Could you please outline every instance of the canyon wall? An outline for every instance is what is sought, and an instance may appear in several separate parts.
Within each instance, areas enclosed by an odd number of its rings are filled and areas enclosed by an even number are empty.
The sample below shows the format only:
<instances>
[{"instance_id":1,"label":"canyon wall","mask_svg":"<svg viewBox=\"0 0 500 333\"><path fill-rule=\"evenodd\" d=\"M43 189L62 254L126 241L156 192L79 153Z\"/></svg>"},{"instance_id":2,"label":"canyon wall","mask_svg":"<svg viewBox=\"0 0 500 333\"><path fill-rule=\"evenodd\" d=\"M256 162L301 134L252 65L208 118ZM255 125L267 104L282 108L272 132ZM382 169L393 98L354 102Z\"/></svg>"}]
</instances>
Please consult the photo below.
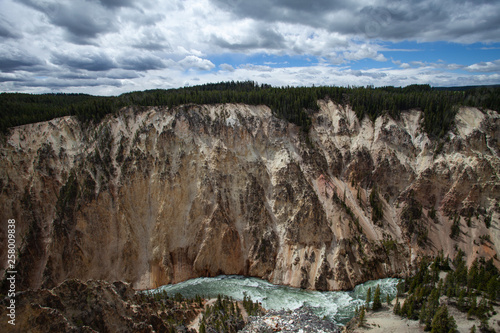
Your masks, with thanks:
<instances>
[{"instance_id":1,"label":"canyon wall","mask_svg":"<svg viewBox=\"0 0 500 333\"><path fill-rule=\"evenodd\" d=\"M51 288L68 278L118 280L129 282L136 288L149 288L201 276L237 274L261 277L274 283L319 290L349 289L367 280L408 274L423 255L443 252L451 257L461 248L470 262L477 257L493 258L498 266L500 177L500 115L495 111L461 108L455 118L455 128L440 141L430 139L421 128L423 113L416 110L405 111L397 121L384 115L373 122L366 118L360 121L352 110L326 100L318 102L321 110L311 115L312 127L308 133L282 119L275 118L268 107L237 104L211 105L187 105L174 108L128 108L107 117L97 125L83 125L71 117L17 127L3 141L0 148L0 201L2 205L0 233L0 263L5 270L7 261L7 219L16 219L18 255L18 289L46 287Z\"/></svg>"}]
</instances>

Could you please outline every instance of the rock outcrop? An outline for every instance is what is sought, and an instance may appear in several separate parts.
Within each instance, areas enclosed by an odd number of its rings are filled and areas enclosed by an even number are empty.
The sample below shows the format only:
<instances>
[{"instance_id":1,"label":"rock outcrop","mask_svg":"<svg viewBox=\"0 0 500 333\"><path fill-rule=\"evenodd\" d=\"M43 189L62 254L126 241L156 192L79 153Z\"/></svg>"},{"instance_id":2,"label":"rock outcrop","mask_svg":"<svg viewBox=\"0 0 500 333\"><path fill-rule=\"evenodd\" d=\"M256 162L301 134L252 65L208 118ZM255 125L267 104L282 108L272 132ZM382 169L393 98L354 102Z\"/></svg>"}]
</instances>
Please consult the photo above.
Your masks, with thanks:
<instances>
[{"instance_id":1,"label":"rock outcrop","mask_svg":"<svg viewBox=\"0 0 500 333\"><path fill-rule=\"evenodd\" d=\"M5 332L72 332L76 333L109 332L128 332L132 333L165 332L175 331L182 332L197 332L194 330L188 330L184 325L175 326L175 322L189 322L202 311L202 307L194 303L189 306L167 299L160 302L137 292L128 284L119 281L112 283L91 280L86 282L74 279L69 279L52 289L27 290L16 294L16 314L15 325L11 325L5 320L0 321L0 331ZM7 304L11 301L7 298L0 301L0 314L7 319Z\"/></svg>"},{"instance_id":2,"label":"rock outcrop","mask_svg":"<svg viewBox=\"0 0 500 333\"><path fill-rule=\"evenodd\" d=\"M240 274L261 277L274 283L321 290L348 289L369 279L407 275L420 256L441 251L452 256L460 247L472 261L476 256L495 257L499 247L500 151L500 115L495 112L461 107L456 118L456 128L440 141L432 141L422 129L422 112L415 110L405 111L397 121L385 115L372 122L368 119L358 120L352 110L327 101L319 101L320 111L312 115L312 127L307 135L294 125L273 116L269 107L226 104L205 106L189 105L173 108L127 108L95 125L82 125L72 116L14 128L0 146L0 184L1 220L16 219L18 255L18 288L51 288L68 278L122 280L132 283L135 288L148 288L201 276ZM6 244L6 223L1 223L0 244ZM449 235L455 220L461 231L451 239ZM0 263L6 264L7 246L1 246Z\"/></svg>"}]
</instances>

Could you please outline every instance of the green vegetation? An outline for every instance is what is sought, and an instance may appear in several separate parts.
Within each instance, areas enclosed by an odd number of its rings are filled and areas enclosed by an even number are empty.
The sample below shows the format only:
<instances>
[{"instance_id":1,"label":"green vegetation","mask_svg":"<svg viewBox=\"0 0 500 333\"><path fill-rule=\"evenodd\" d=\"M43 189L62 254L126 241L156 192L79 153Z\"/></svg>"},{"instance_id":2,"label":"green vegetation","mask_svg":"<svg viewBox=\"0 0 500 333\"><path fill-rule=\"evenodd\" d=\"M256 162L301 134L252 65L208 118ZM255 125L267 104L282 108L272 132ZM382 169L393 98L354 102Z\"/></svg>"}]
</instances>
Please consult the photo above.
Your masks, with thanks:
<instances>
[{"instance_id":1,"label":"green vegetation","mask_svg":"<svg viewBox=\"0 0 500 333\"><path fill-rule=\"evenodd\" d=\"M164 320L166 327L161 327L159 331L172 333L181 331L188 332L186 327L203 308L203 298L197 294L194 298L184 298L181 294L169 295L164 291L160 292L152 293L147 292L140 293L138 303L142 306L150 307L161 312L161 318Z\"/></svg>"},{"instance_id":2,"label":"green vegetation","mask_svg":"<svg viewBox=\"0 0 500 333\"><path fill-rule=\"evenodd\" d=\"M441 332L445 333L456 332L456 324L454 318L448 314L448 309L446 305L442 305L437 311L435 315L432 320L431 329L431 333L441 333Z\"/></svg>"},{"instance_id":3,"label":"green vegetation","mask_svg":"<svg viewBox=\"0 0 500 333\"><path fill-rule=\"evenodd\" d=\"M382 308L381 297L381 292L380 287L378 284L377 286L374 293L372 308L373 311L376 311Z\"/></svg>"},{"instance_id":4,"label":"green vegetation","mask_svg":"<svg viewBox=\"0 0 500 333\"><path fill-rule=\"evenodd\" d=\"M434 206L435 205L433 205L430 210L428 214L429 218L431 218L435 223L439 223L438 222L436 214L436 210Z\"/></svg>"},{"instance_id":5,"label":"green vegetation","mask_svg":"<svg viewBox=\"0 0 500 333\"><path fill-rule=\"evenodd\" d=\"M490 215L485 216L484 221L486 227L489 228L491 227L492 213L488 214Z\"/></svg>"},{"instance_id":6,"label":"green vegetation","mask_svg":"<svg viewBox=\"0 0 500 333\"><path fill-rule=\"evenodd\" d=\"M396 251L397 249L397 242L391 238L384 238L383 242L382 240L381 242L387 253L391 252L392 251Z\"/></svg>"},{"instance_id":7,"label":"green vegetation","mask_svg":"<svg viewBox=\"0 0 500 333\"><path fill-rule=\"evenodd\" d=\"M478 318L482 324L482 331L488 332L488 320L493 310L492 305L498 301L500 285L500 275L492 260L487 261L483 259L477 260L468 269L464 260L464 253L460 250L452 262L440 253L432 262L426 258L422 260L416 274L402 283L398 287L398 292L406 293L406 299L402 306L397 298L394 313L407 318L417 320L424 326L426 331L437 332L456 332L456 325L453 319L448 313L448 306L452 305L462 312L467 313L468 318ZM445 279L439 277L442 270L447 272Z\"/></svg>"},{"instance_id":8,"label":"green vegetation","mask_svg":"<svg viewBox=\"0 0 500 333\"><path fill-rule=\"evenodd\" d=\"M366 308L369 308L369 303L370 303L372 299L371 300L372 295L371 291L371 287L369 288L368 288L366 296Z\"/></svg>"},{"instance_id":9,"label":"green vegetation","mask_svg":"<svg viewBox=\"0 0 500 333\"><path fill-rule=\"evenodd\" d=\"M454 219L451 227L450 238L455 239L460 235L460 216L457 214Z\"/></svg>"},{"instance_id":10,"label":"green vegetation","mask_svg":"<svg viewBox=\"0 0 500 333\"><path fill-rule=\"evenodd\" d=\"M252 301L250 297L244 292L243 306L249 316L259 316L263 314L263 313L262 309L258 303Z\"/></svg>"},{"instance_id":11,"label":"green vegetation","mask_svg":"<svg viewBox=\"0 0 500 333\"><path fill-rule=\"evenodd\" d=\"M225 296L218 295L217 300L213 305L207 306L200 324L200 331L206 330L220 332L235 333L243 328L245 324L238 304L231 299Z\"/></svg>"},{"instance_id":12,"label":"green vegetation","mask_svg":"<svg viewBox=\"0 0 500 333\"><path fill-rule=\"evenodd\" d=\"M364 326L364 325L366 321L366 317L365 308L363 305L359 311L359 327Z\"/></svg>"},{"instance_id":13,"label":"green vegetation","mask_svg":"<svg viewBox=\"0 0 500 333\"><path fill-rule=\"evenodd\" d=\"M419 245L423 246L427 243L428 239L428 230L422 220L423 215L421 203L415 199L414 191L412 190L409 195L406 205L402 211L401 218L402 226L403 226L407 237L411 239L415 237Z\"/></svg>"},{"instance_id":14,"label":"green vegetation","mask_svg":"<svg viewBox=\"0 0 500 333\"><path fill-rule=\"evenodd\" d=\"M185 298L179 293L172 295L168 295L165 291L154 293L142 293L140 297L143 304L152 303L159 305L159 309L164 313L160 315L169 323L168 332L184 332L188 324L202 311L202 318L200 322L199 332L211 332L232 333L241 330L245 325L239 304L235 301L228 297L219 295L214 303L205 307L205 301L202 296L197 295L193 298ZM263 314L263 310L258 303L255 303L245 294L243 302L243 306L249 315L259 316Z\"/></svg>"},{"instance_id":15,"label":"green vegetation","mask_svg":"<svg viewBox=\"0 0 500 333\"><path fill-rule=\"evenodd\" d=\"M200 104L233 103L244 103L252 105L268 105L276 116L283 118L302 127L307 132L311 124L309 113L318 110L317 99L329 98L340 105L350 105L360 120L367 116L372 120L383 114L388 114L395 119L399 118L401 111L418 108L424 112L424 129L431 136L441 138L451 128L456 110L456 106L464 105L500 110L500 87L473 87L464 90L448 89L434 89L427 85L413 85L405 87L338 87L332 86L310 87L272 87L268 85L259 85L251 81L244 82L225 82L165 90L160 89L126 93L115 97L103 97L80 94L52 94L36 95L17 93L0 93L0 132L4 132L10 127L47 120L62 116L75 115L83 123L98 122L106 115L126 106L166 106L170 107L193 103Z\"/></svg>"},{"instance_id":16,"label":"green vegetation","mask_svg":"<svg viewBox=\"0 0 500 333\"><path fill-rule=\"evenodd\" d=\"M76 203L78 195L79 186L75 172L72 170L65 184L61 187L60 191L56 205L56 213L60 220L66 217L70 220L72 219L73 213Z\"/></svg>"},{"instance_id":17,"label":"green vegetation","mask_svg":"<svg viewBox=\"0 0 500 333\"><path fill-rule=\"evenodd\" d=\"M346 204L345 199L345 188L344 191L343 199L342 199L338 196L335 190L333 191L332 200L335 203L341 206L341 207L349 216L351 218L349 222L350 227L352 227L352 222L354 222L355 227L356 225L356 230L360 233L364 232L363 231L358 219L354 214L350 207Z\"/></svg>"},{"instance_id":18,"label":"green vegetation","mask_svg":"<svg viewBox=\"0 0 500 333\"><path fill-rule=\"evenodd\" d=\"M376 222L380 221L383 217L383 209L382 202L379 197L378 191L376 186L375 185L371 192L369 198L370 204L372 208L372 221L376 223Z\"/></svg>"}]
</instances>

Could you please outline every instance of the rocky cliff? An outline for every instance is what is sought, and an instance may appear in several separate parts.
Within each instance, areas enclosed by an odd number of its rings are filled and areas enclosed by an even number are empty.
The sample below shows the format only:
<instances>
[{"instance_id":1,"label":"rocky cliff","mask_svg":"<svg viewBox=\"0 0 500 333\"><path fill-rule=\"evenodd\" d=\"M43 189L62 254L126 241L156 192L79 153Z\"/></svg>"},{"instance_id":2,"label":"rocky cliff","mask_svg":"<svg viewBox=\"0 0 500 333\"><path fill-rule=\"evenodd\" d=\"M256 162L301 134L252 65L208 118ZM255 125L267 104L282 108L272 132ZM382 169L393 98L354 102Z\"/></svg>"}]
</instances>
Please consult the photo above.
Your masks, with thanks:
<instances>
[{"instance_id":1,"label":"rocky cliff","mask_svg":"<svg viewBox=\"0 0 500 333\"><path fill-rule=\"evenodd\" d=\"M357 119L353 111L328 101L319 101L320 110L312 115L312 127L307 134L294 125L273 116L268 106L227 105L189 105L173 108L128 108L106 118L99 125L84 126L71 116L14 128L1 145L0 191L1 221L16 218L18 255L18 288L53 287L67 278L125 280L137 288L148 288L201 276L240 274L261 277L274 283L321 290L347 289L366 280L408 274L420 256L440 252L453 256L457 248L467 252L469 262L478 256L496 257L500 238L499 220L500 178L500 115L496 112L463 107L457 114L454 129L441 141L432 141L421 128L423 113L414 109L403 113L398 120L383 115L374 121ZM5 269L7 245L0 247L0 261ZM6 244L6 223L1 223L0 244Z\"/></svg>"},{"instance_id":2,"label":"rocky cliff","mask_svg":"<svg viewBox=\"0 0 500 333\"><path fill-rule=\"evenodd\" d=\"M115 332L150 333L155 332L175 332L196 333L196 330L186 328L186 324L190 322L203 311L203 301L183 300L176 301L168 298L142 294L136 291L128 284L119 281L112 283L90 280L85 282L75 279L69 279L52 289L28 290L17 294L16 315L15 325L11 325L5 320L0 321L0 328L3 332L22 333L27 332L34 333L57 332L80 333ZM0 300L0 315L7 319L9 299Z\"/></svg>"}]
</instances>

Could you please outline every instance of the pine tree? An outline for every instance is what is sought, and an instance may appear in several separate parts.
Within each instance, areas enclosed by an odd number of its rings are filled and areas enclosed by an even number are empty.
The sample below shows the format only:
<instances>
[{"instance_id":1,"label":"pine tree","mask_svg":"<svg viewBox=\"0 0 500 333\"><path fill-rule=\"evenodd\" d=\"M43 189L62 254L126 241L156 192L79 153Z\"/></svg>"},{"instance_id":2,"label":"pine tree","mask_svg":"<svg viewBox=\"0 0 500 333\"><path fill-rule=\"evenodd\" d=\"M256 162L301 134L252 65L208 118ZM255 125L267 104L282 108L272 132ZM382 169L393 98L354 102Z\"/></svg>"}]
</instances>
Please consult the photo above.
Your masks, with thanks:
<instances>
[{"instance_id":1,"label":"pine tree","mask_svg":"<svg viewBox=\"0 0 500 333\"><path fill-rule=\"evenodd\" d=\"M459 295L459 297L457 303L457 307L460 309L464 308L465 304L465 289L461 289Z\"/></svg>"},{"instance_id":2,"label":"pine tree","mask_svg":"<svg viewBox=\"0 0 500 333\"><path fill-rule=\"evenodd\" d=\"M480 327L479 328L481 332L494 332L489 326L488 319L486 318L482 318L484 319L481 319Z\"/></svg>"},{"instance_id":3,"label":"pine tree","mask_svg":"<svg viewBox=\"0 0 500 333\"><path fill-rule=\"evenodd\" d=\"M448 314L448 309L446 305L444 305L439 308L434 317L432 321L431 328L431 333L445 333L456 332L456 324L454 318Z\"/></svg>"},{"instance_id":4,"label":"pine tree","mask_svg":"<svg viewBox=\"0 0 500 333\"><path fill-rule=\"evenodd\" d=\"M498 289L500 286L495 277L491 277L489 281L488 282L486 287L489 298L491 301L495 301L497 298L498 293Z\"/></svg>"},{"instance_id":5,"label":"pine tree","mask_svg":"<svg viewBox=\"0 0 500 333\"><path fill-rule=\"evenodd\" d=\"M380 298L381 294L380 287L381 286L377 285L374 295L373 301L372 310L376 311L382 308L381 297Z\"/></svg>"},{"instance_id":6,"label":"pine tree","mask_svg":"<svg viewBox=\"0 0 500 333\"><path fill-rule=\"evenodd\" d=\"M429 315L429 310L428 312L427 308L424 303L421 308L419 315L419 320L420 324L427 324L428 317Z\"/></svg>"},{"instance_id":7,"label":"pine tree","mask_svg":"<svg viewBox=\"0 0 500 333\"><path fill-rule=\"evenodd\" d=\"M371 301L371 288L372 287L368 288L366 296L366 307L369 308L369 304Z\"/></svg>"},{"instance_id":8,"label":"pine tree","mask_svg":"<svg viewBox=\"0 0 500 333\"><path fill-rule=\"evenodd\" d=\"M366 307L362 306L359 313L359 326L364 326L366 320L365 316L366 316L365 312L365 308Z\"/></svg>"},{"instance_id":9,"label":"pine tree","mask_svg":"<svg viewBox=\"0 0 500 333\"><path fill-rule=\"evenodd\" d=\"M400 315L401 311L401 306L398 298L396 298L396 302L393 310L393 313L397 315Z\"/></svg>"}]
</instances>

